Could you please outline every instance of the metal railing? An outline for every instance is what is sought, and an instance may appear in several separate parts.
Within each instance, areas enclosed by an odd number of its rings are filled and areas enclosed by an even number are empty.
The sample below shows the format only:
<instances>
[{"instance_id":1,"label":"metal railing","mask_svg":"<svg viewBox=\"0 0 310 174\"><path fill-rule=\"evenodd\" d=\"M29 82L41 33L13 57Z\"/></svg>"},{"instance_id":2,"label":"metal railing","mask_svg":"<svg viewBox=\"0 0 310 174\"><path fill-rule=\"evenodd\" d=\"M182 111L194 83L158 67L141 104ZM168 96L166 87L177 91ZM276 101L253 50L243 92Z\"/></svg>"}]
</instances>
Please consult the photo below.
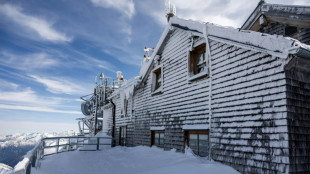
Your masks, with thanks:
<instances>
[{"instance_id":1,"label":"metal railing","mask_svg":"<svg viewBox=\"0 0 310 174\"><path fill-rule=\"evenodd\" d=\"M41 159L43 159L45 155L46 156L55 154L65 152L73 151L78 149L81 151L95 151L102 150L104 146L111 146L112 138L110 137L93 137L75 136L72 136L68 137L55 137L43 138L35 147L30 154L27 154L24 158L21 165L18 164L16 168L15 166L14 173L17 174L30 174L31 172L31 167L35 167L36 168L40 167L41 163Z\"/></svg>"}]
</instances>

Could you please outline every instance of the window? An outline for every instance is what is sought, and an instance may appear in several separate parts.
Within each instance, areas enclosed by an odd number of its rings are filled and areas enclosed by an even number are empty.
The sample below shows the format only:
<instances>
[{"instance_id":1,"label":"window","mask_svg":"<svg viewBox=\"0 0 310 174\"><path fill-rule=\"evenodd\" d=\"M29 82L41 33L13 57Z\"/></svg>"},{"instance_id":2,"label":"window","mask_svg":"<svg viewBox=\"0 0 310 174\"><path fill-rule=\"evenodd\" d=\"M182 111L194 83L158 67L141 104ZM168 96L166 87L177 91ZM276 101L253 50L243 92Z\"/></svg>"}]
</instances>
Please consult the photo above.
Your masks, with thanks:
<instances>
[{"instance_id":1,"label":"window","mask_svg":"<svg viewBox=\"0 0 310 174\"><path fill-rule=\"evenodd\" d=\"M152 74L152 94L154 94L162 92L163 84L163 79L162 66L159 66L155 68L154 69L152 72L153 76Z\"/></svg>"},{"instance_id":2,"label":"window","mask_svg":"<svg viewBox=\"0 0 310 174\"><path fill-rule=\"evenodd\" d=\"M162 83L161 85L161 78L162 74L161 73L161 69L158 69L154 72L156 77L155 86L155 90L156 90L161 87Z\"/></svg>"},{"instance_id":3,"label":"window","mask_svg":"<svg viewBox=\"0 0 310 174\"><path fill-rule=\"evenodd\" d=\"M208 131L186 131L185 134L185 141L188 147L197 155L204 157L208 156L209 146L209 136Z\"/></svg>"},{"instance_id":4,"label":"window","mask_svg":"<svg viewBox=\"0 0 310 174\"><path fill-rule=\"evenodd\" d=\"M122 104L124 104L122 109L121 110L121 117L126 116L127 116L128 112L127 114L128 104L128 100L125 96L124 101L124 103Z\"/></svg>"},{"instance_id":5,"label":"window","mask_svg":"<svg viewBox=\"0 0 310 174\"><path fill-rule=\"evenodd\" d=\"M283 35L288 36L290 36L298 32L298 31L297 27L291 26L286 26L285 29L285 34Z\"/></svg>"},{"instance_id":6,"label":"window","mask_svg":"<svg viewBox=\"0 0 310 174\"><path fill-rule=\"evenodd\" d=\"M207 71L206 60L207 60L206 55L206 44L204 43L194 48L189 54L189 63L188 61L189 67L189 72L190 80L193 80L204 76L207 75Z\"/></svg>"},{"instance_id":7,"label":"window","mask_svg":"<svg viewBox=\"0 0 310 174\"><path fill-rule=\"evenodd\" d=\"M156 146L159 147L163 148L164 146L164 131L152 131L152 142L151 144Z\"/></svg>"},{"instance_id":8,"label":"window","mask_svg":"<svg viewBox=\"0 0 310 174\"><path fill-rule=\"evenodd\" d=\"M127 129L127 126L122 126L121 128L120 126L119 139L119 145L124 146L126 145Z\"/></svg>"}]
</instances>

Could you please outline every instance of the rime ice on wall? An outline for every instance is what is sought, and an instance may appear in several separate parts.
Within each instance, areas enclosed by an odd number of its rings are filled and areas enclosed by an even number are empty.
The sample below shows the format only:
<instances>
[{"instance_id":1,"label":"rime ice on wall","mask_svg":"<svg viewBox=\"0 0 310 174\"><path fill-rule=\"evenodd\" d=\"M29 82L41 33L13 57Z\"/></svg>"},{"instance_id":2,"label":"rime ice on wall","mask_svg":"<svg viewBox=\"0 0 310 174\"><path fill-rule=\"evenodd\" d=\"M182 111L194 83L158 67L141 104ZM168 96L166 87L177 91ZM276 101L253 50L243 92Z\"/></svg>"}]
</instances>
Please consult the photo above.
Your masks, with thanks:
<instances>
[{"instance_id":1,"label":"rime ice on wall","mask_svg":"<svg viewBox=\"0 0 310 174\"><path fill-rule=\"evenodd\" d=\"M299 58L294 58L286 67L285 75L286 73L287 90L286 94L287 96L288 118L289 139L290 155L289 153L290 161L290 172L301 172L305 173L310 171L310 112L310 73L310 61Z\"/></svg>"},{"instance_id":2,"label":"rime ice on wall","mask_svg":"<svg viewBox=\"0 0 310 174\"><path fill-rule=\"evenodd\" d=\"M210 44L210 49L212 60L212 98L211 107L213 112L210 139L212 146L212 155L213 159L227 164L244 173L272 173L281 172L286 173L292 169L291 158L291 143L290 145L287 101L287 77L283 68L293 56L289 55L296 52L299 48L303 47L298 41L280 36L274 36L248 31L244 31L191 21L184 20L173 17L170 21L171 28L167 27L150 60L151 62L156 54L161 56L160 65L162 66L163 84L162 94L153 95L152 90L152 75L151 71L154 67L150 61L142 70L143 84L134 89L133 97L129 104L134 106L133 117L122 117L121 113L123 96L127 94L114 95L113 100L116 104L116 131L118 135L120 126L127 126L127 146L151 145L151 132L155 127L165 131L164 149L174 148L180 151L184 151L184 131L190 129L208 129L209 117L209 80L208 76L192 81L188 81L188 52L192 44L191 32L195 32L203 41L202 34L205 25ZM296 47L293 43L298 43ZM131 91L132 87L127 89Z\"/></svg>"},{"instance_id":3,"label":"rime ice on wall","mask_svg":"<svg viewBox=\"0 0 310 174\"><path fill-rule=\"evenodd\" d=\"M106 134L107 135L111 135L112 131L111 133L112 127L112 106L108 105L110 106L104 108L103 111L103 117L102 126L102 130L101 132Z\"/></svg>"}]
</instances>

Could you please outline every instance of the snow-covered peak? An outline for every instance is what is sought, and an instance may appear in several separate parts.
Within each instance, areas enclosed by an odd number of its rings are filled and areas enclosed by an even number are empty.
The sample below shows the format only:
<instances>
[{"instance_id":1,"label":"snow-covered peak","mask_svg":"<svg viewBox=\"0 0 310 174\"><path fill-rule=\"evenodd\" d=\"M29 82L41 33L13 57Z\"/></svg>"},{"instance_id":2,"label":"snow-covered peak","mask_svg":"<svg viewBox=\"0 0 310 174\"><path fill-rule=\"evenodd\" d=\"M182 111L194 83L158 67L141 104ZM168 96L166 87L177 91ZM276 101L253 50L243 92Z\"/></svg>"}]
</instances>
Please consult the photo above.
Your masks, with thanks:
<instances>
[{"instance_id":1,"label":"snow-covered peak","mask_svg":"<svg viewBox=\"0 0 310 174\"><path fill-rule=\"evenodd\" d=\"M23 146L34 145L38 143L41 139L42 138L47 137L66 136L71 136L75 134L75 132L73 131L64 131L66 132L56 133L19 133L8 135L4 135L0 136L0 147L5 148L3 147L12 146L16 146L14 147Z\"/></svg>"}]
</instances>

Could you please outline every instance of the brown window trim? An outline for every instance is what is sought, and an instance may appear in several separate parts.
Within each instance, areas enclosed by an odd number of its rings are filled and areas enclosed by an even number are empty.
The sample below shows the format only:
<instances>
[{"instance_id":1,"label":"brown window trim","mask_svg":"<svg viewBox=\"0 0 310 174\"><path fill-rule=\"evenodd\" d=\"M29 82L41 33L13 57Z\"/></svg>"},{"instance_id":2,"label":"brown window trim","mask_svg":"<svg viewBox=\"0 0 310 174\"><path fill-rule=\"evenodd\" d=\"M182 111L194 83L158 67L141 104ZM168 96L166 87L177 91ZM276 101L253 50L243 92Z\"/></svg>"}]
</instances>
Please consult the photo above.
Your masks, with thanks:
<instances>
[{"instance_id":1,"label":"brown window trim","mask_svg":"<svg viewBox=\"0 0 310 174\"><path fill-rule=\"evenodd\" d=\"M161 134L165 134L165 131L151 131L151 146L155 145L155 134L157 133ZM164 145L164 141L162 145L163 147Z\"/></svg>"},{"instance_id":2,"label":"brown window trim","mask_svg":"<svg viewBox=\"0 0 310 174\"><path fill-rule=\"evenodd\" d=\"M186 132L185 130L184 142L184 146L186 142L187 147L189 147L189 135L192 134L198 134L198 136L202 134L203 135L207 135L205 134L209 135L209 131L207 130L187 130ZM199 151L199 138L197 139L198 141L198 153Z\"/></svg>"},{"instance_id":3,"label":"brown window trim","mask_svg":"<svg viewBox=\"0 0 310 174\"><path fill-rule=\"evenodd\" d=\"M194 75L200 74L201 72L198 73L198 63L196 59L197 59L197 55L203 53L205 53L206 52L205 47L206 49L206 44L204 43L200 45L195 48L194 49L194 50L190 52L190 56L189 63L190 66L189 71ZM205 64L206 62L206 56L204 62Z\"/></svg>"}]
</instances>

